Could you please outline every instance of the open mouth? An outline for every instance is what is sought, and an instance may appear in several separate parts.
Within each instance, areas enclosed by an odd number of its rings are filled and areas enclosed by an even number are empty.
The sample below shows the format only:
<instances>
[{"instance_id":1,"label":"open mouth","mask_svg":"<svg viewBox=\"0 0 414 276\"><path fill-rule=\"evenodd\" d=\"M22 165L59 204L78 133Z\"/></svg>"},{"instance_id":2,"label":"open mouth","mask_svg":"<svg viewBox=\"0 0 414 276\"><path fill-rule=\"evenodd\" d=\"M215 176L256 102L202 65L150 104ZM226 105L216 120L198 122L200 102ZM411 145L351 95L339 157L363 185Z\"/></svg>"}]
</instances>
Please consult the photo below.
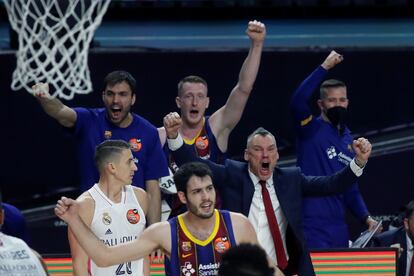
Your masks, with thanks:
<instances>
[{"instance_id":1,"label":"open mouth","mask_svg":"<svg viewBox=\"0 0 414 276\"><path fill-rule=\"evenodd\" d=\"M268 162L264 162L261 164L261 168L260 169L262 174L267 174L269 173L270 163Z\"/></svg>"},{"instance_id":2,"label":"open mouth","mask_svg":"<svg viewBox=\"0 0 414 276\"><path fill-rule=\"evenodd\" d=\"M190 110L190 114L193 115L198 115L199 113L199 111L197 110Z\"/></svg>"},{"instance_id":3,"label":"open mouth","mask_svg":"<svg viewBox=\"0 0 414 276\"><path fill-rule=\"evenodd\" d=\"M208 209L212 206L212 202L210 201L208 202L203 203L199 206L203 209Z\"/></svg>"},{"instance_id":4,"label":"open mouth","mask_svg":"<svg viewBox=\"0 0 414 276\"><path fill-rule=\"evenodd\" d=\"M120 116L122 109L118 107L113 107L110 109L114 118L118 118Z\"/></svg>"}]
</instances>

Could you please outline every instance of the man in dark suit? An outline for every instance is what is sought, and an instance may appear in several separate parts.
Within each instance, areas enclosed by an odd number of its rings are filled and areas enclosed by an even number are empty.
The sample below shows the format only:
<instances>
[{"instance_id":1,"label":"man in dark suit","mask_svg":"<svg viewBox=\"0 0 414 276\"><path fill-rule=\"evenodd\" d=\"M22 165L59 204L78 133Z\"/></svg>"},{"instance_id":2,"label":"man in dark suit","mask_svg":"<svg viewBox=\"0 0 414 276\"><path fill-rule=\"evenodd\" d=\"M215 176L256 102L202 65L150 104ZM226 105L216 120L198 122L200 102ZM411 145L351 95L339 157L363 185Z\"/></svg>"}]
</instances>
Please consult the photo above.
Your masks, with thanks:
<instances>
[{"instance_id":1,"label":"man in dark suit","mask_svg":"<svg viewBox=\"0 0 414 276\"><path fill-rule=\"evenodd\" d=\"M400 248L400 253L398 264L398 276L414 276L413 250L414 236L414 200L411 200L406 206L404 214L403 226L392 230L387 231L377 236L373 239L374 246L379 247L386 247L391 246Z\"/></svg>"},{"instance_id":2,"label":"man in dark suit","mask_svg":"<svg viewBox=\"0 0 414 276\"><path fill-rule=\"evenodd\" d=\"M317 177L304 176L297 167L281 169L276 167L278 154L275 137L263 128L259 128L248 137L244 157L247 163L227 159L224 165L219 165L207 160L203 160L212 170L216 187L221 190L223 209L242 213L249 218L257 233L259 242L270 257L277 261L278 265L286 275L292 275L296 273L300 275L315 275L313 269L307 247L304 239L302 217L302 201L304 196L323 196L343 192L354 183L365 165L371 153L371 145L368 140L361 138L353 142L355 157L346 168L331 176ZM176 112L167 115L164 119L164 126L167 132L168 142L169 147L177 164L181 164L192 161L200 161L192 149L184 144L178 130L181 124L181 119ZM269 219L275 223L268 223Z\"/></svg>"}]
</instances>

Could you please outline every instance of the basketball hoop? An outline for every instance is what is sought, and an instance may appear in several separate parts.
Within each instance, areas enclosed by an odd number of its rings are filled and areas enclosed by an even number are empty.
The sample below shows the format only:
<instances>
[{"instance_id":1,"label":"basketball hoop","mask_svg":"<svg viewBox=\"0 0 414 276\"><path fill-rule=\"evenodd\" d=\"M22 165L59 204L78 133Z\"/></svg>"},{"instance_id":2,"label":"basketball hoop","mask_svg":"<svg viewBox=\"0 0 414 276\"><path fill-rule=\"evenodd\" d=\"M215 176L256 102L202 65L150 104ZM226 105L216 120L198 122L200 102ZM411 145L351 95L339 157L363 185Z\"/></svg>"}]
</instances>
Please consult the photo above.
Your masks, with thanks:
<instances>
[{"instance_id":1,"label":"basketball hoop","mask_svg":"<svg viewBox=\"0 0 414 276\"><path fill-rule=\"evenodd\" d=\"M52 97L58 97L68 100L73 99L75 94L86 94L92 91L92 87L88 65L88 56L89 46L95 31L100 24L111 0L4 0L5 6L7 10L11 26L18 34L19 47L17 53L17 63L11 86L12 90L26 89L30 94L33 83L45 82L54 87Z\"/></svg>"}]
</instances>

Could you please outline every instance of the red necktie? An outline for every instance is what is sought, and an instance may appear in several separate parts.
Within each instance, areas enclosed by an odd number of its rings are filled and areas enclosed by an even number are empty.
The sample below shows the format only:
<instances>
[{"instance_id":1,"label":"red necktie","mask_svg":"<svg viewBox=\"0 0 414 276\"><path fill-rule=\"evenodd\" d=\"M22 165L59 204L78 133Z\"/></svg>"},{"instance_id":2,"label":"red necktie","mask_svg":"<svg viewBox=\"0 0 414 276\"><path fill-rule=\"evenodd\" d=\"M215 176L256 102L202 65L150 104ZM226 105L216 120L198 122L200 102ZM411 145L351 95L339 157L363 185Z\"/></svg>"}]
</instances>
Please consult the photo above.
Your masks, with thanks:
<instances>
[{"instance_id":1,"label":"red necktie","mask_svg":"<svg viewBox=\"0 0 414 276\"><path fill-rule=\"evenodd\" d=\"M411 263L409 272L409 276L414 276L414 253L413 256L411 259Z\"/></svg>"},{"instance_id":2,"label":"red necktie","mask_svg":"<svg viewBox=\"0 0 414 276\"><path fill-rule=\"evenodd\" d=\"M272 204L266 185L266 181L259 180L262 188L262 195L264 203L266 215L268 220L269 227L273 238L275 248L278 267L282 269L282 270L286 268L288 263L285 252L281 235L279 228L278 223Z\"/></svg>"}]
</instances>

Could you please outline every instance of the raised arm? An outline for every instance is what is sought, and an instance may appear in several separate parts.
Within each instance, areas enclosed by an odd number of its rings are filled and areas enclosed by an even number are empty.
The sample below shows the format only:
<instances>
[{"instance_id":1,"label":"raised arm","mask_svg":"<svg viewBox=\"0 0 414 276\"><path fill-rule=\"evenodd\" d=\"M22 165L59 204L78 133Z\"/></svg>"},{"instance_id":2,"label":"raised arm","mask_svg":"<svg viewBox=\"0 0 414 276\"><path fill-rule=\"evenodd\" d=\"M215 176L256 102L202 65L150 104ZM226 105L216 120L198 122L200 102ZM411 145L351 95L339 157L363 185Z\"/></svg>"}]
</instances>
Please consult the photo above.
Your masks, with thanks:
<instances>
[{"instance_id":1,"label":"raised arm","mask_svg":"<svg viewBox=\"0 0 414 276\"><path fill-rule=\"evenodd\" d=\"M90 258L99 266L104 267L143 258L153 251L159 248L162 248L169 254L171 247L170 245L171 241L169 233L169 227L168 222L166 222L155 224L146 229L139 238L130 243L125 244L113 247L107 247L97 238L85 224L78 215L79 211L79 204L74 200L63 197L57 203L55 209L55 214L67 223L71 231L78 242L82 247Z\"/></svg>"},{"instance_id":2,"label":"raised arm","mask_svg":"<svg viewBox=\"0 0 414 276\"><path fill-rule=\"evenodd\" d=\"M312 118L312 114L308 102L312 95L324 78L329 70L333 68L343 60L343 56L332 50L330 53L321 65L316 68L299 86L294 93L291 99L290 108L293 114L296 126L301 127L305 126Z\"/></svg>"},{"instance_id":3,"label":"raised arm","mask_svg":"<svg viewBox=\"0 0 414 276\"><path fill-rule=\"evenodd\" d=\"M324 196L343 193L348 189L356 182L358 177L362 175L365 166L368 160L372 150L372 144L366 139L362 137L353 141L353 149L355 153L355 157L351 161L349 165L336 173L328 176L302 176L302 186L304 194L308 196Z\"/></svg>"},{"instance_id":4,"label":"raised arm","mask_svg":"<svg viewBox=\"0 0 414 276\"><path fill-rule=\"evenodd\" d=\"M63 104L60 100L56 98L52 98L49 93L49 88L48 84L38 83L32 86L32 91L33 95L37 98L43 109L49 116L57 120L62 126L70 128L74 126L76 122L77 116L76 112L71 108Z\"/></svg>"},{"instance_id":5,"label":"raised arm","mask_svg":"<svg viewBox=\"0 0 414 276\"><path fill-rule=\"evenodd\" d=\"M165 116L163 120L166 133L168 146L173 156L174 160L178 166L190 162L195 162L195 161L204 163L209 166L212 171L215 184L216 187L219 187L223 181L222 181L225 177L225 170L224 166L215 163L207 159L202 159L197 156L195 151L193 147L184 143L182 138L178 131L182 123L180 116L177 112L171 112Z\"/></svg>"},{"instance_id":6,"label":"raised arm","mask_svg":"<svg viewBox=\"0 0 414 276\"><path fill-rule=\"evenodd\" d=\"M249 52L240 70L238 82L231 92L225 105L215 112L209 119L209 121L212 131L216 138L219 147L224 153L227 149L228 139L230 133L240 120L246 104L251 92L258 73L264 41L266 34L266 29L264 24L258 21L249 21L246 33L250 39L251 43Z\"/></svg>"}]
</instances>

